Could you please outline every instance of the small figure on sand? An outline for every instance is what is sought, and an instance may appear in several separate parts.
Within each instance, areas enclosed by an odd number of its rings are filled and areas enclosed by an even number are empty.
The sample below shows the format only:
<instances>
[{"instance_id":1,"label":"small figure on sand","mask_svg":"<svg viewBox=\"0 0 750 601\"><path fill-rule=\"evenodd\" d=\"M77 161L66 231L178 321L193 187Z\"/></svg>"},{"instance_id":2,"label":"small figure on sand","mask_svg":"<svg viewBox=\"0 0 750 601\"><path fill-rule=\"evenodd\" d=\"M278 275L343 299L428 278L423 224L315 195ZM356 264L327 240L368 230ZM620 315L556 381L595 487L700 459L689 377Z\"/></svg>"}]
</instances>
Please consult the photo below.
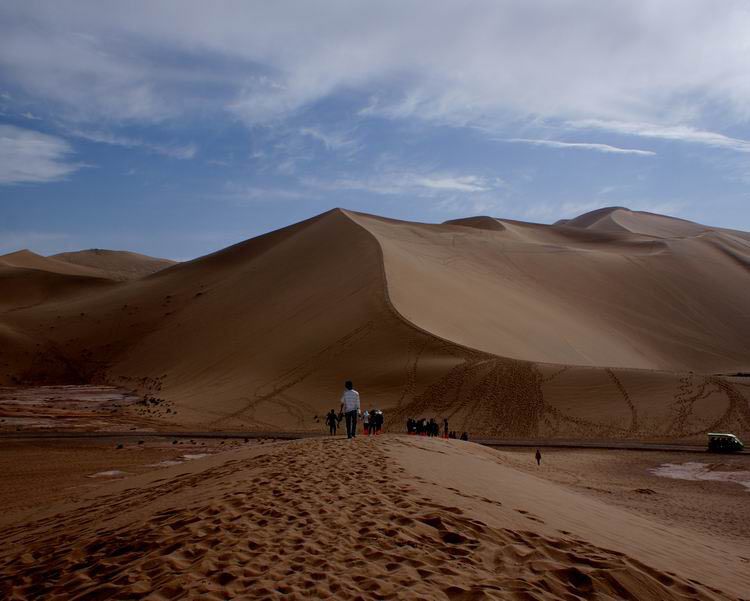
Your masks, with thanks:
<instances>
[{"instance_id":1,"label":"small figure on sand","mask_svg":"<svg viewBox=\"0 0 750 601\"><path fill-rule=\"evenodd\" d=\"M538 466L540 466L542 457L541 453L539 449L537 449L535 454L535 458L537 462Z\"/></svg>"},{"instance_id":2,"label":"small figure on sand","mask_svg":"<svg viewBox=\"0 0 750 601\"><path fill-rule=\"evenodd\" d=\"M346 381L344 391L341 398L341 412L344 413L347 433L347 438L350 439L356 437L357 419L360 412L360 396L358 392L353 389L353 383L350 381Z\"/></svg>"},{"instance_id":3,"label":"small figure on sand","mask_svg":"<svg viewBox=\"0 0 750 601\"><path fill-rule=\"evenodd\" d=\"M369 435L370 431L371 418L371 414L366 408L362 413L363 432L365 435Z\"/></svg>"},{"instance_id":4,"label":"small figure on sand","mask_svg":"<svg viewBox=\"0 0 750 601\"><path fill-rule=\"evenodd\" d=\"M449 437L449 423L447 418L444 418L443 422L444 430L444 437L447 438Z\"/></svg>"},{"instance_id":5,"label":"small figure on sand","mask_svg":"<svg viewBox=\"0 0 750 601\"><path fill-rule=\"evenodd\" d=\"M369 428L366 428L368 435L375 435L379 433L382 429L384 418L382 410L378 409L373 409L369 414Z\"/></svg>"},{"instance_id":6,"label":"small figure on sand","mask_svg":"<svg viewBox=\"0 0 750 601\"><path fill-rule=\"evenodd\" d=\"M338 424L339 420L338 416L336 414L334 409L331 409L329 413L326 416L325 422L329 427L329 432L331 436L335 436L336 434Z\"/></svg>"}]
</instances>

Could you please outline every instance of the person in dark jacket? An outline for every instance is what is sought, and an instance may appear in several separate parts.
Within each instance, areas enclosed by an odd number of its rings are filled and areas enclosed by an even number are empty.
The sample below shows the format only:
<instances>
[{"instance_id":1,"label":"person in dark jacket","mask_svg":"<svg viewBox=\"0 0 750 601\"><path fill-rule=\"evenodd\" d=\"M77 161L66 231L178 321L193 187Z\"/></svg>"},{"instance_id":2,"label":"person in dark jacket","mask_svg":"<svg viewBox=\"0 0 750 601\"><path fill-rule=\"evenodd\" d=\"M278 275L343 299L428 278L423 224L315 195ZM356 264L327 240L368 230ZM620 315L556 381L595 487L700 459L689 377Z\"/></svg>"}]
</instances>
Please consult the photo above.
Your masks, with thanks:
<instances>
[{"instance_id":1,"label":"person in dark jacket","mask_svg":"<svg viewBox=\"0 0 750 601\"><path fill-rule=\"evenodd\" d=\"M339 419L334 409L331 409L329 413L326 416L325 422L329 427L329 432L331 436L337 435L336 434Z\"/></svg>"}]
</instances>

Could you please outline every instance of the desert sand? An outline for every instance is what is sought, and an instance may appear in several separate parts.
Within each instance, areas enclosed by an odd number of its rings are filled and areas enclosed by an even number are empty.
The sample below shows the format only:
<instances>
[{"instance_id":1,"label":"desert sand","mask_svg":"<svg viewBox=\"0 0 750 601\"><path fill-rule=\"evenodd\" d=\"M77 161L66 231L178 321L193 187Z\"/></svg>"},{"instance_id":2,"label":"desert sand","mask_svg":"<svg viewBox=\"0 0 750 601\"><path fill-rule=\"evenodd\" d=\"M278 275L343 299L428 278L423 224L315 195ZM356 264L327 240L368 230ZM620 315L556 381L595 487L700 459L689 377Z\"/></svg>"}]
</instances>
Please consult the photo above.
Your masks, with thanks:
<instances>
[{"instance_id":1,"label":"desert sand","mask_svg":"<svg viewBox=\"0 0 750 601\"><path fill-rule=\"evenodd\" d=\"M557 482L554 474L586 476L587 470L545 452L545 469L537 469L530 454L499 452L459 441L387 435L349 441L342 437L244 446L187 462L98 484L95 489L76 489L70 496L21 519L16 512L2 518L4 544L0 552L0 593L6 599L228 599L742 599L750 589L750 545L746 539L706 533L688 518L678 525L601 497L604 493ZM721 483L717 492L731 500L735 484ZM644 473L627 484L634 487L654 477ZM650 503L660 506L662 494L653 492ZM618 499L635 493L610 489ZM602 487L602 471L590 479ZM737 519L747 519L747 503Z\"/></svg>"},{"instance_id":2,"label":"desert sand","mask_svg":"<svg viewBox=\"0 0 750 601\"><path fill-rule=\"evenodd\" d=\"M180 265L98 250L43 258L26 252L0 257L3 293L0 297L0 384L108 384L171 403L174 411L154 417L148 427L320 431L321 416L336 403L342 380L352 377L367 407L386 410L388 431L403 431L407 417L449 417L454 430L495 437L562 437L703 442L705 431L725 428L745 437L750 433L749 378L735 375L750 372L750 235L657 215L610 207L550 226L483 217L438 224L400 222L338 209ZM163 268L143 277L121 282L125 264Z\"/></svg>"},{"instance_id":3,"label":"desert sand","mask_svg":"<svg viewBox=\"0 0 750 601\"><path fill-rule=\"evenodd\" d=\"M610 207L548 226L480 216L439 224L408 223L338 209L181 264L121 251L91 250L45 257L25 250L0 257L0 525L0 597L10 599L646 599L750 599L750 455L719 459L698 451L707 431L728 430L750 439L750 234ZM468 442L403 435L408 417L448 418L451 430L496 440L678 443L695 452L543 448L541 467L534 462L533 448L495 449ZM352 378L366 408L384 409L386 434L370 438L317 437L288 441L278 437L322 435L324 413L337 406L343 380Z\"/></svg>"},{"instance_id":4,"label":"desert sand","mask_svg":"<svg viewBox=\"0 0 750 601\"><path fill-rule=\"evenodd\" d=\"M112 279L126 281L141 278L176 264L177 262L167 259L156 258L141 254L127 251L117 251L102 249L91 249L83 251L60 253L52 256L51 259L67 262L72 265L87 267L102 272L103 276Z\"/></svg>"}]
</instances>

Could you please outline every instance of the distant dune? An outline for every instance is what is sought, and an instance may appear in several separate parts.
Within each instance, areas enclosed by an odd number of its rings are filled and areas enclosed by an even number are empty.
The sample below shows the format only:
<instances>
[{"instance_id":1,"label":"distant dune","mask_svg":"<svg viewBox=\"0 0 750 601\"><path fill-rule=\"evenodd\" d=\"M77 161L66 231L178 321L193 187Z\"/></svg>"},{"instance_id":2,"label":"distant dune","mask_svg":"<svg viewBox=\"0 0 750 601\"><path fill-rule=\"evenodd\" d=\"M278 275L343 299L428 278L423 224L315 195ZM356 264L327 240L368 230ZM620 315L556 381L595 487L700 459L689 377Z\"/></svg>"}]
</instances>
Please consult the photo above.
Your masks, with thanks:
<instances>
[{"instance_id":1,"label":"distant dune","mask_svg":"<svg viewBox=\"0 0 750 601\"><path fill-rule=\"evenodd\" d=\"M707 227L668 217L609 208L550 226L480 216L439 225L410 223L336 210L139 279L85 290L72 296L51 289L41 303L0 313L0 382L106 381L174 401L177 411L154 427L320 429L319 415L336 404L342 380L353 378L366 406L386 408L390 429L402 429L406 417L449 417L453 429L502 436L689 439L715 427L750 433L749 382L720 375L750 370L750 237L746 233ZM76 265L61 256L42 259L80 269L102 269L122 274L131 255L104 256L87 251L75 254Z\"/></svg>"},{"instance_id":2,"label":"distant dune","mask_svg":"<svg viewBox=\"0 0 750 601\"><path fill-rule=\"evenodd\" d=\"M52 258L75 265L92 268L105 272L110 279L121 280L131 280L146 276L176 264L176 262L171 260L152 257L127 251L118 251L99 249L89 249L84 251L61 253L52 256Z\"/></svg>"},{"instance_id":3,"label":"distant dune","mask_svg":"<svg viewBox=\"0 0 750 601\"><path fill-rule=\"evenodd\" d=\"M29 250L25 249L0 256L0 267L12 267L22 269L26 269L43 271L60 274L95 277L102 277L102 273L98 270L89 266L77 265L51 257L45 257L37 254Z\"/></svg>"}]
</instances>

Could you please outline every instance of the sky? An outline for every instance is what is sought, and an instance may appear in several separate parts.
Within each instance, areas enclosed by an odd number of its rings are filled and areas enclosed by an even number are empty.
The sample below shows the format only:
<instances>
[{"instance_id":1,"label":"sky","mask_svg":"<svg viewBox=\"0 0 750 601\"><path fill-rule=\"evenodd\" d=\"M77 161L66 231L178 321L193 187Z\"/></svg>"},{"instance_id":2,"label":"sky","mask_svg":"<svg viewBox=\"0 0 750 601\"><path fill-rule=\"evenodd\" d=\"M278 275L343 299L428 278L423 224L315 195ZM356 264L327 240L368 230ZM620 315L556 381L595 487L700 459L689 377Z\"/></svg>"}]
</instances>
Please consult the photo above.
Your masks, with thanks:
<instances>
[{"instance_id":1,"label":"sky","mask_svg":"<svg viewBox=\"0 0 750 601\"><path fill-rule=\"evenodd\" d=\"M414 221L435 222L478 214L548 223L604 206L621 206L677 216L711 225L750 230L750 4L745 1L653 0L541 0L533 2L494 0L390 0L158 1L67 1L1 0L0 5L0 254L26 248L45 254L89 248L125 249L179 260L190 259L337 207Z\"/></svg>"}]
</instances>

